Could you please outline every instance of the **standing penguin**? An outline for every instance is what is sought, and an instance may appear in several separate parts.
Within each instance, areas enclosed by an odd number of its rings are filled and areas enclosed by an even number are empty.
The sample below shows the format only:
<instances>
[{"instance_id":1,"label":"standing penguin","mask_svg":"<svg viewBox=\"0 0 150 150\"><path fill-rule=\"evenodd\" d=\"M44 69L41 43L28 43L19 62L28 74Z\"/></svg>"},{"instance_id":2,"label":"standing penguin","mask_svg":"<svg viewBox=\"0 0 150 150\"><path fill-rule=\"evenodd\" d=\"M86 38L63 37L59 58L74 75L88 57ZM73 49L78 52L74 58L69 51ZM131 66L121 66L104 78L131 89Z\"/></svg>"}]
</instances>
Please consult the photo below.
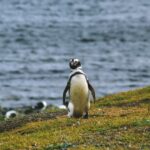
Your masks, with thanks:
<instances>
[{"instance_id":1,"label":"standing penguin","mask_svg":"<svg viewBox=\"0 0 150 150\"><path fill-rule=\"evenodd\" d=\"M90 94L92 94L95 103L95 93L94 89L89 82L87 77L85 73L82 70L81 64L79 60L77 59L71 59L69 63L69 65L72 70L70 74L69 79L63 93L63 103L67 108L68 106L68 117L79 117L88 118L88 110L90 107ZM66 102L66 94L68 90L69 92L69 97L70 101L68 102Z\"/></svg>"}]
</instances>

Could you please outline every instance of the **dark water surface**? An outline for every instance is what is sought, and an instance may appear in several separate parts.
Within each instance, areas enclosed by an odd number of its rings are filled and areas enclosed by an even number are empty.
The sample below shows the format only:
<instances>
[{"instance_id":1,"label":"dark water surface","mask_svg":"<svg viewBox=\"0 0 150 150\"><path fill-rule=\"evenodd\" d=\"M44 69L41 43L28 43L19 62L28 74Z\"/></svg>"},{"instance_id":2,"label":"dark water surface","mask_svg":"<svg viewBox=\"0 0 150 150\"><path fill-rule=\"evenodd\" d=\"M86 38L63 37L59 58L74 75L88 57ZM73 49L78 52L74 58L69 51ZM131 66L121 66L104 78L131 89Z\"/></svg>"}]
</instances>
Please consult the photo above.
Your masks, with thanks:
<instances>
[{"instance_id":1,"label":"dark water surface","mask_svg":"<svg viewBox=\"0 0 150 150\"><path fill-rule=\"evenodd\" d=\"M1 106L9 107L13 107L33 104L41 100L45 100L49 103L61 104L63 90L67 80L69 72L68 62L70 58L75 57L79 58L82 62L84 71L88 74L89 79L95 88L98 97L107 94L135 88L150 85L150 0L75 0L77 1L69 0L1 0L0 3L0 102Z\"/></svg>"}]
</instances>

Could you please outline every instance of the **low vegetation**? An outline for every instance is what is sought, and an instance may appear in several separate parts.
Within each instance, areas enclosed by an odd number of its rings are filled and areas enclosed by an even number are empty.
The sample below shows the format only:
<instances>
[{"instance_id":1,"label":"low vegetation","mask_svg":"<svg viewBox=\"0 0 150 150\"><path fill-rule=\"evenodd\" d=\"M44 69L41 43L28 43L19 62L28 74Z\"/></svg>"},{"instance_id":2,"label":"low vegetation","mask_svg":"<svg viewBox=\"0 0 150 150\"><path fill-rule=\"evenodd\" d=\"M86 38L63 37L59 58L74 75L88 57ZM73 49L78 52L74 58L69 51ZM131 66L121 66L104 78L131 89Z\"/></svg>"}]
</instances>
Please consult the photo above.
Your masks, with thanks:
<instances>
[{"instance_id":1,"label":"low vegetation","mask_svg":"<svg viewBox=\"0 0 150 150\"><path fill-rule=\"evenodd\" d=\"M43 150L56 150L54 149L63 150L69 149L72 150L80 150L86 149L93 150L97 149L98 150L114 150L118 149L122 150L126 149L137 150L150 150L150 87L144 88L112 95L106 96L102 98L99 98L95 104L92 104L89 114L89 119L84 119L66 118L66 111L61 111L56 109L55 111L48 110L44 113L34 114L23 117L16 118L9 120L0 122L0 149L3 150Z\"/></svg>"}]
</instances>

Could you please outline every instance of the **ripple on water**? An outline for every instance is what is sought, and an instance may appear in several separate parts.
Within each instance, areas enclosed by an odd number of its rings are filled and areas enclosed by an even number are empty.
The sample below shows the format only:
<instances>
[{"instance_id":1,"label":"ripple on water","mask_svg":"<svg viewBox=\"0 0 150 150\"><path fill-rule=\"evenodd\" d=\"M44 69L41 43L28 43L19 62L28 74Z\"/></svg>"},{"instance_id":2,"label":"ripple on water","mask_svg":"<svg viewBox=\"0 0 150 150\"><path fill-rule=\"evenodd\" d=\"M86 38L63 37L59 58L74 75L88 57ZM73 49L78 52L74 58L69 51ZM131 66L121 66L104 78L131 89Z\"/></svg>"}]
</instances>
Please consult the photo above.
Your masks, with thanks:
<instances>
[{"instance_id":1,"label":"ripple on water","mask_svg":"<svg viewBox=\"0 0 150 150\"><path fill-rule=\"evenodd\" d=\"M150 66L150 55L149 51L150 47L150 8L149 10L150 1L145 0L141 1L133 0L122 1L116 0L99 1L95 0L92 1L88 0L74 1L70 0L64 1L48 0L38 1L24 0L22 1L17 0L13 1L0 1L0 87L0 102L2 106L17 106L33 104L40 100L45 100L50 103L61 104L62 98L62 93L68 78L69 73L68 62L70 58L75 57L79 58L82 62L84 71L87 73L90 81L96 89L97 96L100 96L121 91L144 86L150 84Z\"/></svg>"}]
</instances>

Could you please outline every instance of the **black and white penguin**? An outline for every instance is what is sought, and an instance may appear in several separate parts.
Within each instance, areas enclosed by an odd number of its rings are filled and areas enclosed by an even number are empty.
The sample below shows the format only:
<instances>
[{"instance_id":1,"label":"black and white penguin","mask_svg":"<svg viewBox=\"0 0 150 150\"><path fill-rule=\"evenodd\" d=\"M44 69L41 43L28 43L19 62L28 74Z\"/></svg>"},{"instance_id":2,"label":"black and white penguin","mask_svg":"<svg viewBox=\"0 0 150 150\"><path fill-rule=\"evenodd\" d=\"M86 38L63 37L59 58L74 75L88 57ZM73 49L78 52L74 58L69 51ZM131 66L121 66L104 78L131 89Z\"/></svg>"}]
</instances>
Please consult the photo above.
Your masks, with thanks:
<instances>
[{"instance_id":1,"label":"black and white penguin","mask_svg":"<svg viewBox=\"0 0 150 150\"><path fill-rule=\"evenodd\" d=\"M12 118L15 118L18 114L18 112L14 110L9 110L11 111L7 111L5 115L5 120Z\"/></svg>"},{"instance_id":2,"label":"black and white penguin","mask_svg":"<svg viewBox=\"0 0 150 150\"><path fill-rule=\"evenodd\" d=\"M47 102L45 101L41 101L39 102L35 105L34 109L40 112L44 111L47 107Z\"/></svg>"},{"instance_id":3,"label":"black and white penguin","mask_svg":"<svg viewBox=\"0 0 150 150\"><path fill-rule=\"evenodd\" d=\"M81 64L79 60L77 59L71 59L69 63L69 65L71 69L72 70L70 74L69 79L63 93L63 103L68 109L68 117L79 117L88 118L88 111L90 107L90 100L91 94L95 103L95 91L91 84L90 84L88 79L85 73L83 72ZM70 101L68 103L66 100L66 94L69 90L69 97Z\"/></svg>"}]
</instances>

